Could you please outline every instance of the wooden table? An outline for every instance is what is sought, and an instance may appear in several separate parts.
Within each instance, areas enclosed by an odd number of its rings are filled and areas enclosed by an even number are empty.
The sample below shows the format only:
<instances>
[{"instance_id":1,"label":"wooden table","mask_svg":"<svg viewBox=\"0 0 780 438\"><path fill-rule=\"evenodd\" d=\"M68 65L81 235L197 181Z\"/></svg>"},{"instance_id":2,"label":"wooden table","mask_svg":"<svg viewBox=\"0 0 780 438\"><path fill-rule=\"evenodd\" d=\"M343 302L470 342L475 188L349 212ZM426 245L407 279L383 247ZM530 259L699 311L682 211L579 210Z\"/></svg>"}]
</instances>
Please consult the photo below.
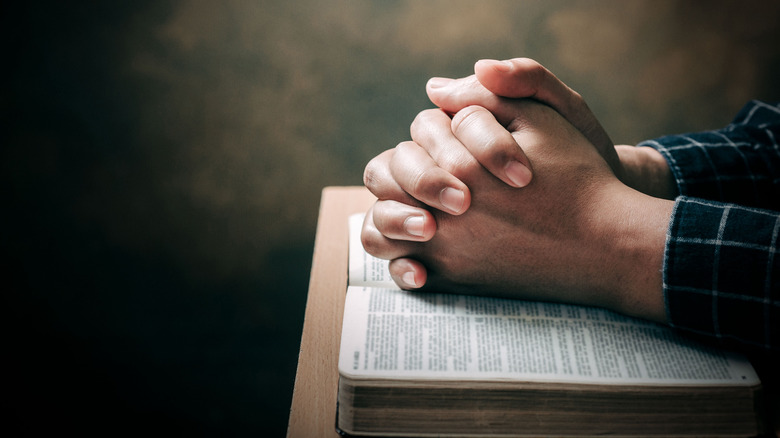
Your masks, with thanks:
<instances>
[{"instance_id":1,"label":"wooden table","mask_svg":"<svg viewBox=\"0 0 780 438\"><path fill-rule=\"evenodd\" d=\"M338 357L345 296L347 284L348 252L348 218L351 214L367 211L375 199L364 187L328 187L323 190L315 242L310 281L294 390L288 427L288 438L338 437L335 427L336 401L338 378Z\"/></svg>"},{"instance_id":2,"label":"wooden table","mask_svg":"<svg viewBox=\"0 0 780 438\"><path fill-rule=\"evenodd\" d=\"M366 211L376 199L363 187L328 187L323 190L320 208L299 357L288 428L288 438L339 437L335 429L335 423L338 370L337 366L347 280L348 258L348 217L352 214ZM774 435L780 437L780 398L776 387L766 388L769 417L774 425Z\"/></svg>"}]
</instances>

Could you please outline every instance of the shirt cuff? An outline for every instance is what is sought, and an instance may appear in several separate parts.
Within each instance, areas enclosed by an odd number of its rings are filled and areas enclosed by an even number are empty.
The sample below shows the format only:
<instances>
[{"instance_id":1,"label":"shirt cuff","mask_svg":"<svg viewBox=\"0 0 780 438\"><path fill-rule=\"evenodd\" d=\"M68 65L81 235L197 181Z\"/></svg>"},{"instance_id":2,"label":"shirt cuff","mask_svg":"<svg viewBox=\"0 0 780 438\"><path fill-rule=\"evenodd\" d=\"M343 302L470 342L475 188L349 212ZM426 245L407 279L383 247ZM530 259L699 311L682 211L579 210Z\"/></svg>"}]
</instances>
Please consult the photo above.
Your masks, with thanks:
<instances>
[{"instance_id":1,"label":"shirt cuff","mask_svg":"<svg viewBox=\"0 0 780 438\"><path fill-rule=\"evenodd\" d=\"M780 302L780 257L776 255L779 245L780 213L682 196L676 200L668 232L664 262L663 283L667 317L673 327L706 336L736 341L741 345L749 345L763 349L779 347Z\"/></svg>"}]
</instances>

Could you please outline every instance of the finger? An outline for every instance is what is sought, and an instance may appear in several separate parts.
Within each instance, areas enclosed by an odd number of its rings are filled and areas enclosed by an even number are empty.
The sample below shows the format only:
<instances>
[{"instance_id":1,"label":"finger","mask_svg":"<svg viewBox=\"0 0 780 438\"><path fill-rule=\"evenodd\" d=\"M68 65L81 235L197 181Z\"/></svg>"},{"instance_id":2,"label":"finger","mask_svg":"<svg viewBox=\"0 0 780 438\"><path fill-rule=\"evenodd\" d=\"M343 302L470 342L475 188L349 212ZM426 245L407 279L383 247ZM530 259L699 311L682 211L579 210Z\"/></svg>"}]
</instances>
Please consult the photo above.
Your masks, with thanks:
<instances>
[{"instance_id":1,"label":"finger","mask_svg":"<svg viewBox=\"0 0 780 438\"><path fill-rule=\"evenodd\" d=\"M366 214L361 231L361 241L366 252L377 258L388 260L409 256L417 248L417 244L409 241L389 239L380 232L374 223L373 212L375 205L370 208Z\"/></svg>"},{"instance_id":2,"label":"finger","mask_svg":"<svg viewBox=\"0 0 780 438\"><path fill-rule=\"evenodd\" d=\"M488 90L496 95L511 98L532 98L551 106L580 131L592 143L601 149L612 148L613 144L611 140L580 94L570 88L552 73L536 61L526 58L517 58L505 61L487 60L480 60L475 65L475 75L478 81Z\"/></svg>"},{"instance_id":3,"label":"finger","mask_svg":"<svg viewBox=\"0 0 780 438\"><path fill-rule=\"evenodd\" d=\"M372 194L373 194L380 200L392 200L415 206L422 206L422 204L407 193L403 189L394 179L390 171L390 165L395 149L391 149L383 152L371 160L366 166L363 177L364 184Z\"/></svg>"},{"instance_id":4,"label":"finger","mask_svg":"<svg viewBox=\"0 0 780 438\"><path fill-rule=\"evenodd\" d=\"M409 141L401 143L397 146L390 163L390 171L394 180L399 184L404 191L425 204L429 206L451 214L458 215L466 211L470 204L470 193L468 187L457 178L437 165L427 152L414 142Z\"/></svg>"},{"instance_id":5,"label":"finger","mask_svg":"<svg viewBox=\"0 0 780 438\"><path fill-rule=\"evenodd\" d=\"M469 106L481 106L491 112L502 126L508 127L523 119L524 115L522 107L518 105L519 99L499 96L487 89L477 80L475 75L464 78L447 80L440 83L441 78L434 78L429 80L427 89L429 98L446 113L453 115Z\"/></svg>"},{"instance_id":6,"label":"finger","mask_svg":"<svg viewBox=\"0 0 780 438\"><path fill-rule=\"evenodd\" d=\"M425 209L414 207L394 201L379 201L375 203L373 210L373 221L376 228L384 237L395 240L424 241L430 240L434 235L436 231L436 222L432 214Z\"/></svg>"},{"instance_id":7,"label":"finger","mask_svg":"<svg viewBox=\"0 0 780 438\"><path fill-rule=\"evenodd\" d=\"M416 289L424 286L427 280L427 270L423 264L411 258L398 258L389 262L389 269L391 276L398 286L404 289Z\"/></svg>"},{"instance_id":8,"label":"finger","mask_svg":"<svg viewBox=\"0 0 780 438\"><path fill-rule=\"evenodd\" d=\"M566 85L540 64L527 58L517 58L506 61L482 60L475 64L475 75L460 79L432 78L428 83L426 89L432 102L448 113L454 114L467 106L476 105L482 106L492 112L503 126L508 126L522 115L512 103L512 99L523 98L532 98L548 105L561 114L591 142L610 165L617 176L622 177L624 172L612 142L608 135L580 95Z\"/></svg>"},{"instance_id":9,"label":"finger","mask_svg":"<svg viewBox=\"0 0 780 438\"><path fill-rule=\"evenodd\" d=\"M451 124L453 133L460 143L464 145L475 158L494 175L513 187L524 187L530 183L532 176L530 162L514 138L496 119L488 110L478 106L469 106L457 113L453 118Z\"/></svg>"},{"instance_id":10,"label":"finger","mask_svg":"<svg viewBox=\"0 0 780 438\"><path fill-rule=\"evenodd\" d=\"M503 126L507 126L523 115L516 104L518 98L530 98L531 96L516 95L508 96L497 95L482 84L475 74L468 77L457 79L433 78L429 80L426 89L430 100L448 114L454 114L466 107L476 105L481 106L489 110Z\"/></svg>"},{"instance_id":11,"label":"finger","mask_svg":"<svg viewBox=\"0 0 780 438\"><path fill-rule=\"evenodd\" d=\"M446 113L439 109L430 109L419 113L410 127L411 139L428 154L438 166L462 181L472 172L481 168L476 159L456 137L452 131L451 119Z\"/></svg>"},{"instance_id":12,"label":"finger","mask_svg":"<svg viewBox=\"0 0 780 438\"><path fill-rule=\"evenodd\" d=\"M440 78L435 78L429 81L429 95L434 103L441 106L442 110L456 114L464 108L475 105L486 108L503 127L509 127L517 121L522 119L523 115L517 101L499 97L489 91L477 81L475 75L465 78L445 81L441 89L435 89L437 82ZM516 187L522 187L528 184L531 178L530 163L524 152L515 142L510 143L498 141L498 145L505 145L497 149L483 148L479 156L473 155L481 165L488 169L492 174L511 186ZM436 162L440 164L444 161L436 149L431 149L426 146ZM464 174L451 167L448 169L456 176L464 180ZM428 145L423 139L417 142ZM447 138L439 134L438 139ZM498 138L507 139L506 134ZM433 140L430 144L437 145ZM490 140L487 136L483 140Z\"/></svg>"},{"instance_id":13,"label":"finger","mask_svg":"<svg viewBox=\"0 0 780 438\"><path fill-rule=\"evenodd\" d=\"M498 105L500 101L500 96L487 89L484 85L480 83L476 75L471 75L466 77L455 79L438 77L431 78L426 85L426 91L431 101L437 106L451 115L467 106L479 104L487 108L492 108Z\"/></svg>"},{"instance_id":14,"label":"finger","mask_svg":"<svg viewBox=\"0 0 780 438\"><path fill-rule=\"evenodd\" d=\"M495 94L486 88L480 83L474 74L468 77L457 79L433 78L428 81L426 88L429 100L448 114L453 115L467 106L476 105L482 106L492 112L502 125L506 126L519 115L515 108L511 105L511 101Z\"/></svg>"}]
</instances>

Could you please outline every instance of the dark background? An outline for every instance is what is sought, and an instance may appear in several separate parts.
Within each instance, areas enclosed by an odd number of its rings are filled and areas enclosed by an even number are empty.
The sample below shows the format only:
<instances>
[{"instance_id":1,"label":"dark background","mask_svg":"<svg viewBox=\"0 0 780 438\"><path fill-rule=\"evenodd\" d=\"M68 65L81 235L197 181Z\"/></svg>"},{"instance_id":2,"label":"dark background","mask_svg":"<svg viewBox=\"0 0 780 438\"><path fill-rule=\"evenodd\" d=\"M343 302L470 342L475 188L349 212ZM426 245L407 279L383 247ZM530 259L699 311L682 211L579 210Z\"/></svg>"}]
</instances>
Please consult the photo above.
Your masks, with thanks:
<instances>
[{"instance_id":1,"label":"dark background","mask_svg":"<svg viewBox=\"0 0 780 438\"><path fill-rule=\"evenodd\" d=\"M465 76L478 58L534 57L583 94L617 143L632 143L661 134L721 127L749 98L780 99L780 2L772 1L531 1L248 1L142 0L101 2L34 1L2 6L3 90L0 100L0 235L4 333L2 398L7 428L27 436L54 428L86 435L161 434L283 436L288 421L320 192L325 185L361 185L362 168L371 157L407 138L409 125L418 111L429 107L423 86L430 76Z\"/></svg>"}]
</instances>

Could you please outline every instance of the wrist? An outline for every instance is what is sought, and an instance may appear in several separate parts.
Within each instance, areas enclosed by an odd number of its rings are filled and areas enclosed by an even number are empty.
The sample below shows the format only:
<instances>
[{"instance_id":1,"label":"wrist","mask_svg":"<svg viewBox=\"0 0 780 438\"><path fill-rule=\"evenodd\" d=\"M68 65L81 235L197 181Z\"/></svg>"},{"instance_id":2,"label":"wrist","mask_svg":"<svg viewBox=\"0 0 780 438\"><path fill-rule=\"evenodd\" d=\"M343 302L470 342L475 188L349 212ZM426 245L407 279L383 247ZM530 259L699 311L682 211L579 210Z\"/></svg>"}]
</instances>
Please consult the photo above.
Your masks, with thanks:
<instances>
[{"instance_id":1,"label":"wrist","mask_svg":"<svg viewBox=\"0 0 780 438\"><path fill-rule=\"evenodd\" d=\"M638 147L626 145L617 145L615 148L623 168L623 172L619 177L623 183L640 192L653 197L670 200L675 198L679 193L670 168L664 157L655 149L648 147Z\"/></svg>"},{"instance_id":2,"label":"wrist","mask_svg":"<svg viewBox=\"0 0 780 438\"><path fill-rule=\"evenodd\" d=\"M603 215L601 220L599 249L604 256L600 263L605 275L602 276L603 300L602 306L623 314L659 322L666 322L666 314L663 290L663 268L667 231L674 203L673 201L652 197L620 184L615 184L600 209Z\"/></svg>"}]
</instances>

